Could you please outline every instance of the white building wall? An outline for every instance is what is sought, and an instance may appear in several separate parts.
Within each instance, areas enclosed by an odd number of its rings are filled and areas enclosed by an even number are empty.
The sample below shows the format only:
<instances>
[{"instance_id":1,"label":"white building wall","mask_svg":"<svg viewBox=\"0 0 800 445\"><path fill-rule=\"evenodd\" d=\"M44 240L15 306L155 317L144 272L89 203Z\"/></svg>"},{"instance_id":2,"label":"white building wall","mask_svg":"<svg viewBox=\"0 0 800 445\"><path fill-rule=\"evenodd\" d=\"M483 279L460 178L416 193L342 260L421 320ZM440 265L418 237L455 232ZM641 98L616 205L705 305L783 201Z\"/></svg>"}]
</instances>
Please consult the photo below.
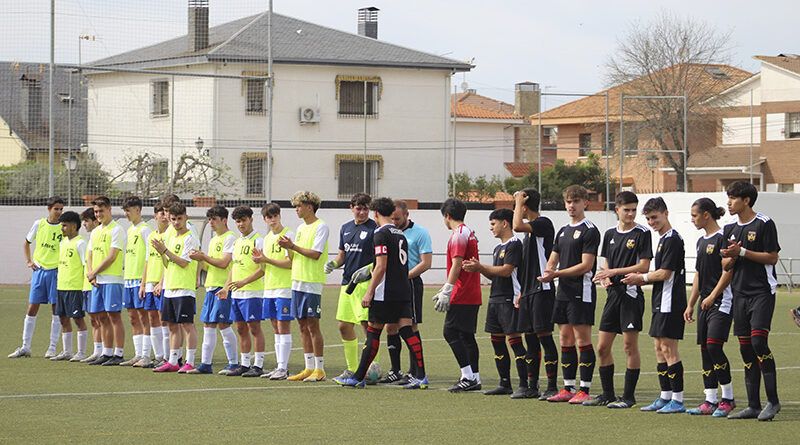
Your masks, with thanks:
<instances>
[{"instance_id":1,"label":"white building wall","mask_svg":"<svg viewBox=\"0 0 800 445\"><path fill-rule=\"evenodd\" d=\"M502 178L510 176L503 164L505 162L514 162L514 136L513 125L506 123L482 122L475 120L456 120L456 172L467 172L472 178L483 175L489 178L496 175Z\"/></svg>"},{"instance_id":2,"label":"white building wall","mask_svg":"<svg viewBox=\"0 0 800 445\"><path fill-rule=\"evenodd\" d=\"M775 67L767 63L761 63L761 99L765 102L775 102L796 101L800 100L800 75Z\"/></svg>"},{"instance_id":3,"label":"white building wall","mask_svg":"<svg viewBox=\"0 0 800 445\"><path fill-rule=\"evenodd\" d=\"M722 118L722 145L742 145L752 143L758 145L761 140L761 133L760 116L754 116L751 123L751 117Z\"/></svg>"}]
</instances>

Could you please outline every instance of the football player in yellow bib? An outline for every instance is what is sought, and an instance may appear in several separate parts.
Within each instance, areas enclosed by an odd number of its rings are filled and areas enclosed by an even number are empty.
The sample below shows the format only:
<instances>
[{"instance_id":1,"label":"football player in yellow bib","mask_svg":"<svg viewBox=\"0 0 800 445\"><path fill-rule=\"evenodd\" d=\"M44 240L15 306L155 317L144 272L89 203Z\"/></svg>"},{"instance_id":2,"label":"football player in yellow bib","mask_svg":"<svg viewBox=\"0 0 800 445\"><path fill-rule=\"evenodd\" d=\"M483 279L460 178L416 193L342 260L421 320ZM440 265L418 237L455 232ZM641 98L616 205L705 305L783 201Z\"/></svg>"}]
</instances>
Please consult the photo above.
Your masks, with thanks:
<instances>
[{"instance_id":1,"label":"football player in yellow bib","mask_svg":"<svg viewBox=\"0 0 800 445\"><path fill-rule=\"evenodd\" d=\"M153 349L155 360L149 364L145 361L135 364L145 368L158 367L164 364L166 356L169 352L169 331L168 324L161 320L162 288L162 283L164 267L160 253L152 246L155 240L165 241L168 227L171 227L167 213L162 202L157 202L154 207L154 219L157 229L151 233L147 244L145 268L143 272L142 284L139 291L139 299L143 298L145 311L149 320L150 328L151 345Z\"/></svg>"},{"instance_id":2,"label":"football player in yellow bib","mask_svg":"<svg viewBox=\"0 0 800 445\"><path fill-rule=\"evenodd\" d=\"M122 207L125 214L130 223L127 233L128 242L126 247L124 261L124 283L123 306L127 309L130 319L135 353L133 358L122 363L121 366L150 366L151 332L149 319L144 307L145 298L140 293L145 265L147 258L147 248L148 240L152 230L142 218L142 200L137 196L132 196L125 199Z\"/></svg>"},{"instance_id":3,"label":"football player in yellow bib","mask_svg":"<svg viewBox=\"0 0 800 445\"><path fill-rule=\"evenodd\" d=\"M102 355L103 346L102 331L99 319L96 315L89 313L90 322L92 327L93 349L93 354L79 361L83 363L88 363L94 361ZM91 232L101 224L99 222L95 216L93 207L89 207L81 213L81 218L83 227L90 236ZM84 268L83 304L83 310L88 313L89 302L93 287L86 277Z\"/></svg>"},{"instance_id":4,"label":"football player in yellow bib","mask_svg":"<svg viewBox=\"0 0 800 445\"><path fill-rule=\"evenodd\" d=\"M50 359L56 361L69 360L73 359L73 350L72 345L73 333L70 319L74 319L78 330L77 336L78 342L77 353L74 357L80 360L86 358L87 331L84 319L83 297L82 292L85 277L84 268L87 243L78 233L81 226L80 216L76 212L69 211L63 213L59 219L61 224L63 237L59 249L59 260L57 285L58 291L58 300L56 306L56 313L59 317L62 326L63 352Z\"/></svg>"}]
</instances>

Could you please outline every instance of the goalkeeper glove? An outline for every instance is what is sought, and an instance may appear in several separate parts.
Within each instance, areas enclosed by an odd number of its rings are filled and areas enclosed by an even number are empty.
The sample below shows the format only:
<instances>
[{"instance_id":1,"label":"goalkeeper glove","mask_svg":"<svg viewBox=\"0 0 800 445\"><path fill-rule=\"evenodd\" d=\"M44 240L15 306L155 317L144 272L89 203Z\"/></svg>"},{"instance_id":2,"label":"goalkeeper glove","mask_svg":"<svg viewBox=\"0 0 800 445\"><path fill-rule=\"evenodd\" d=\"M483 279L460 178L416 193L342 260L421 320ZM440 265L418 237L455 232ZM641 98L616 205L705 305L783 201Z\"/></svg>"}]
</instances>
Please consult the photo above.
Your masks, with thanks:
<instances>
[{"instance_id":1,"label":"goalkeeper glove","mask_svg":"<svg viewBox=\"0 0 800 445\"><path fill-rule=\"evenodd\" d=\"M434 304L434 309L439 312L446 312L449 308L450 304L450 300L454 286L449 283L445 283L437 294L433 298Z\"/></svg>"},{"instance_id":2,"label":"goalkeeper glove","mask_svg":"<svg viewBox=\"0 0 800 445\"><path fill-rule=\"evenodd\" d=\"M326 274L330 274L334 269L338 268L338 264L337 264L336 260L331 260L327 262L326 262L324 266L324 273Z\"/></svg>"}]
</instances>

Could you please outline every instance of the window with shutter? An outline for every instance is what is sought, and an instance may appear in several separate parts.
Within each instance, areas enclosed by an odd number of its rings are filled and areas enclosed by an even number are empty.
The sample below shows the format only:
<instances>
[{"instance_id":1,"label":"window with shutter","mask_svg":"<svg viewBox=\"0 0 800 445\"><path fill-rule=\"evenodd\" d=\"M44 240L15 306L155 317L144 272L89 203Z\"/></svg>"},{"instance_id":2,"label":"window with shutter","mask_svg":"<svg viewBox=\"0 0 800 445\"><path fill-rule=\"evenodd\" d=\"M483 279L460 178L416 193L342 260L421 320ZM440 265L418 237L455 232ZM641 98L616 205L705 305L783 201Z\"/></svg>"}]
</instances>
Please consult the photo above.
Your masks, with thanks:
<instances>
[{"instance_id":1,"label":"window with shutter","mask_svg":"<svg viewBox=\"0 0 800 445\"><path fill-rule=\"evenodd\" d=\"M169 116L169 80L156 80L151 82L151 104L150 111L151 117Z\"/></svg>"}]
</instances>

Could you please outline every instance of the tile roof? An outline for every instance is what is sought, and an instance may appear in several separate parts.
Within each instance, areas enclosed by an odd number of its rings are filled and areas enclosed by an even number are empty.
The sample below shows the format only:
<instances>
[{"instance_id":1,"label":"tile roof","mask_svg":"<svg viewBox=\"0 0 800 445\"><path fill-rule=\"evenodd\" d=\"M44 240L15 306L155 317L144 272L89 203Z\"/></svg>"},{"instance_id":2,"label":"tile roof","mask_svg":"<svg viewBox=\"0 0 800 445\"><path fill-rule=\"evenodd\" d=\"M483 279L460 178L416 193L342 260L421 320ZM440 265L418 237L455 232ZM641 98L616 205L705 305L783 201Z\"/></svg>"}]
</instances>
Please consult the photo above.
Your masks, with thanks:
<instances>
[{"instance_id":1,"label":"tile roof","mask_svg":"<svg viewBox=\"0 0 800 445\"><path fill-rule=\"evenodd\" d=\"M415 50L359 35L337 30L279 14L272 14L272 49L274 63L280 63L426 68L449 69L468 72L473 66L468 63ZM92 66L105 66L121 68L150 68L217 61L266 63L267 59L267 13L262 13L209 28L209 47L195 52L190 51L186 35L93 62Z\"/></svg>"},{"instance_id":2,"label":"tile roof","mask_svg":"<svg viewBox=\"0 0 800 445\"><path fill-rule=\"evenodd\" d=\"M619 120L619 106L621 94L634 95L641 95L644 81L640 78L599 92L592 96L585 97L559 106L541 113L543 124L600 122L605 120L605 95L608 91L609 103L609 120ZM727 65L691 65L685 74L698 76L702 76L697 92L705 97L710 97L735 85L751 76L753 74L739 68ZM665 82L669 82L671 76L683 75L680 70L681 66L677 65L658 72L666 76ZM718 69L725 77L717 77L712 73ZM535 121L539 115L534 115L530 118Z\"/></svg>"},{"instance_id":3,"label":"tile roof","mask_svg":"<svg viewBox=\"0 0 800 445\"><path fill-rule=\"evenodd\" d=\"M506 169L513 177L518 178L522 177L526 175L532 170L536 168L536 163L518 162L505 162L504 166ZM542 162L543 168L550 167L554 165L550 162Z\"/></svg>"},{"instance_id":4,"label":"tile roof","mask_svg":"<svg viewBox=\"0 0 800 445\"><path fill-rule=\"evenodd\" d=\"M466 92L453 94L450 97L456 101L455 106L456 116L460 118L491 119L509 119L522 120L523 116L514 113L514 105L510 104L478 94L473 89Z\"/></svg>"},{"instance_id":5,"label":"tile roof","mask_svg":"<svg viewBox=\"0 0 800 445\"><path fill-rule=\"evenodd\" d=\"M756 59L787 70L800 75L800 55L794 54L780 54L777 56L764 56L758 55L753 57Z\"/></svg>"},{"instance_id":6,"label":"tile roof","mask_svg":"<svg viewBox=\"0 0 800 445\"><path fill-rule=\"evenodd\" d=\"M716 146L690 154L688 161L689 168L725 168L740 167L747 170L750 163L750 148L747 146L736 146L732 147L724 146ZM763 162L759 147L753 147L753 164L758 164Z\"/></svg>"}]
</instances>

